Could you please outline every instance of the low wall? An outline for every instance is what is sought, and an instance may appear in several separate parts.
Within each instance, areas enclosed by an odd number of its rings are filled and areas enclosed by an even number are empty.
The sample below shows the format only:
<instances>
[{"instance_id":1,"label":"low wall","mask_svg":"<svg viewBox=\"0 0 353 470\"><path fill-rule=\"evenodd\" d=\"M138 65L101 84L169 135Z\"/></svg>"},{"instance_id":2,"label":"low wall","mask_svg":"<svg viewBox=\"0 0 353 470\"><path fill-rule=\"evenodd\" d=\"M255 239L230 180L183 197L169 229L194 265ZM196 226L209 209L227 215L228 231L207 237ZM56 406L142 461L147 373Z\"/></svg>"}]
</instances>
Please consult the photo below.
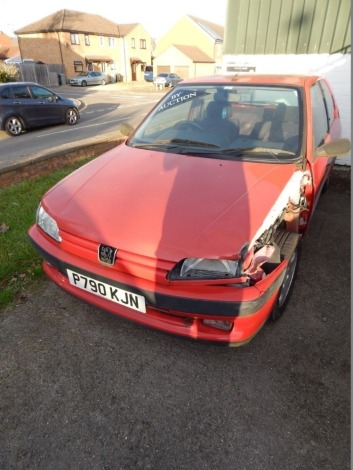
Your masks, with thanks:
<instances>
[{"instance_id":1,"label":"low wall","mask_svg":"<svg viewBox=\"0 0 353 470\"><path fill-rule=\"evenodd\" d=\"M125 139L122 138L109 141L93 144L70 150L63 150L57 153L34 158L30 162L21 163L7 169L0 169L0 188L15 184L27 179L51 173L58 169L67 167L77 161L83 160L91 156L93 157L98 156L123 142Z\"/></svg>"}]
</instances>

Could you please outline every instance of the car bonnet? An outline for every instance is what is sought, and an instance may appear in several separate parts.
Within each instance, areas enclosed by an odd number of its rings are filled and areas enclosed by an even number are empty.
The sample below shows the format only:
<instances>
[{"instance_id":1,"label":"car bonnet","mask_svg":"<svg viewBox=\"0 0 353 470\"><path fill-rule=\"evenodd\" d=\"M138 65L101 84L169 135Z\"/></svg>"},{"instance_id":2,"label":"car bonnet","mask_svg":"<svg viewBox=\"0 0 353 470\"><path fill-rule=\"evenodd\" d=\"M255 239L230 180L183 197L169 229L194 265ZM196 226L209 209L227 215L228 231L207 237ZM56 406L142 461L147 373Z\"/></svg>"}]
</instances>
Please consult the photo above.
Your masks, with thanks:
<instances>
[{"instance_id":1,"label":"car bonnet","mask_svg":"<svg viewBox=\"0 0 353 470\"><path fill-rule=\"evenodd\" d=\"M42 201L45 208L56 220L60 230L79 237L147 256L176 261L185 257L234 257L245 243L251 241L275 205L294 171L293 164L271 164L221 160L209 158L186 156L131 148L122 144L69 175L46 194Z\"/></svg>"}]
</instances>

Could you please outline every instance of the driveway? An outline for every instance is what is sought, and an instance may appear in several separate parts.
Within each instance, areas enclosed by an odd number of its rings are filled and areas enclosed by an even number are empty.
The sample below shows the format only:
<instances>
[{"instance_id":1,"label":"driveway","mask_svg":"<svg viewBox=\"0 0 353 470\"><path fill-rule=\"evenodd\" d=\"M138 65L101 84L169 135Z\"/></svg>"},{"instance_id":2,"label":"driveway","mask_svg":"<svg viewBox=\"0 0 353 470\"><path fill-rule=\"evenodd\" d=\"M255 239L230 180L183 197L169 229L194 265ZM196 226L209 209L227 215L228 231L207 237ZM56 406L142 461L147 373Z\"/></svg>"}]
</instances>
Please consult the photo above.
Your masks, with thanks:
<instances>
[{"instance_id":1,"label":"driveway","mask_svg":"<svg viewBox=\"0 0 353 470\"><path fill-rule=\"evenodd\" d=\"M350 468L350 196L348 184L334 181L327 193L322 196L304 244L299 274L292 298L285 315L278 323L265 326L255 339L245 347L234 349L183 340L109 316L67 295L47 280L18 306L0 312L1 330L0 428L1 432L0 460L2 469L117 469L122 470L143 469L164 470L181 469L254 470L295 469L342 470Z\"/></svg>"}]
</instances>

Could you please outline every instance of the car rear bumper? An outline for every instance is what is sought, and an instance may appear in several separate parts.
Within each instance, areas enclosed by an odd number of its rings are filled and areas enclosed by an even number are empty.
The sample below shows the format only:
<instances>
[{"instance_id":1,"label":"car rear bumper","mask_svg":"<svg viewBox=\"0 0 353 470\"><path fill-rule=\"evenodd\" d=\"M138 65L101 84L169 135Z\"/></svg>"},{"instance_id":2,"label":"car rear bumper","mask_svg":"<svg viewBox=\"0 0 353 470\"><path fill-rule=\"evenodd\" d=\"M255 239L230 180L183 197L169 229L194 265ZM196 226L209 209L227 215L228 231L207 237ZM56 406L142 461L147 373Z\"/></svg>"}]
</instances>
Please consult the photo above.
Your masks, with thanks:
<instances>
[{"instance_id":1,"label":"car rear bumper","mask_svg":"<svg viewBox=\"0 0 353 470\"><path fill-rule=\"evenodd\" d=\"M208 286L196 289L168 285L163 285L118 272L109 267L94 264L64 251L55 243L48 240L36 226L32 226L29 233L31 243L44 259L43 267L49 278L67 292L103 310L144 325L169 333L190 338L227 344L235 346L248 342L260 329L267 319L273 307L283 278L286 262L284 262L255 286L241 288L232 286ZM71 284L68 275L68 270L76 272L100 285L109 285L115 291L127 292L145 298L146 308L144 313L81 289Z\"/></svg>"}]
</instances>

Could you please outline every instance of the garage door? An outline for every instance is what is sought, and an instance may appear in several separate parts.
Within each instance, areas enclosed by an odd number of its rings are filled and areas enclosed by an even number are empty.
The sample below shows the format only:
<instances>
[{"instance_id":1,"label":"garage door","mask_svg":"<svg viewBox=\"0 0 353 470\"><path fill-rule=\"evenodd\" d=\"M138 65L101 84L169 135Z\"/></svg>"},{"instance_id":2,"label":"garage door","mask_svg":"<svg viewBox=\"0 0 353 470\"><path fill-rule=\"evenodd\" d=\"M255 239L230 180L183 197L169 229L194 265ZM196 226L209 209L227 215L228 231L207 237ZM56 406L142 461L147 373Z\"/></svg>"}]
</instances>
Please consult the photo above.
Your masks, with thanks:
<instances>
[{"instance_id":1,"label":"garage door","mask_svg":"<svg viewBox=\"0 0 353 470\"><path fill-rule=\"evenodd\" d=\"M174 72L178 75L185 79L188 78L189 78L189 66L175 66L174 68Z\"/></svg>"},{"instance_id":2,"label":"garage door","mask_svg":"<svg viewBox=\"0 0 353 470\"><path fill-rule=\"evenodd\" d=\"M157 74L162 73L169 73L170 71L170 66L157 66Z\"/></svg>"}]
</instances>

